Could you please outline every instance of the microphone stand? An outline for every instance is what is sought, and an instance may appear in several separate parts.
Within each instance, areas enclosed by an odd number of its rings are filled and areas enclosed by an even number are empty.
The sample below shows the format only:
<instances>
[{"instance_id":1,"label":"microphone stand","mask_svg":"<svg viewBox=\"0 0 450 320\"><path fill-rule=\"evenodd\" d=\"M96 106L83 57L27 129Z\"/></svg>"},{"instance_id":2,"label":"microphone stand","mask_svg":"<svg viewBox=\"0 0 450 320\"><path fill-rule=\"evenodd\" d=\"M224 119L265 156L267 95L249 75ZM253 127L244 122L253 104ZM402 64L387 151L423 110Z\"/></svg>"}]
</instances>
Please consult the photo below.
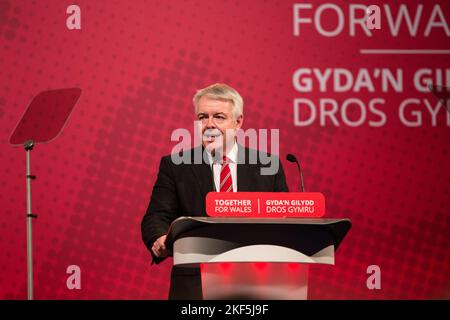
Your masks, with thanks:
<instances>
[{"instance_id":1,"label":"microphone stand","mask_svg":"<svg viewBox=\"0 0 450 320\"><path fill-rule=\"evenodd\" d=\"M303 180L302 172L298 161L296 161L296 162L298 169L298 170L300 174L301 188L302 192L306 192L305 191Z\"/></svg>"},{"instance_id":2,"label":"microphone stand","mask_svg":"<svg viewBox=\"0 0 450 320\"><path fill-rule=\"evenodd\" d=\"M303 180L303 177L301 169L299 162L296 157L292 154L288 154L286 157L286 161L287 160L290 162L294 162L298 165L297 166L299 173L300 177L301 187L302 192L306 192L305 191Z\"/></svg>"}]
</instances>

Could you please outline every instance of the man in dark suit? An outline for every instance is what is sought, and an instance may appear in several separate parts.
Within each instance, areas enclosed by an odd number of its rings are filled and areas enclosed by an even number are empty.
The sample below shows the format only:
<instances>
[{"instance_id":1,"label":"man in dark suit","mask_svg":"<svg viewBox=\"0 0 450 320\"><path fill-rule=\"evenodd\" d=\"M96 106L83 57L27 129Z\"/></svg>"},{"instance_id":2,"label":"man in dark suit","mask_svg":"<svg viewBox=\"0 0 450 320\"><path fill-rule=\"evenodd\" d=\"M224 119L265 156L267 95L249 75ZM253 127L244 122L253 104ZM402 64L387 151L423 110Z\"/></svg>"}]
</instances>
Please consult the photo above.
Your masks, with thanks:
<instances>
[{"instance_id":1,"label":"man in dark suit","mask_svg":"<svg viewBox=\"0 0 450 320\"><path fill-rule=\"evenodd\" d=\"M172 221L181 216L206 216L205 202L206 194L212 191L222 192L257 191L284 192L288 191L282 166L277 157L243 147L236 143L236 132L241 128L243 121L243 100L237 91L225 84L215 84L198 91L193 100L198 122L201 126L202 140L202 146L180 153L166 156L161 159L158 176L154 186L149 206L141 224L142 236L143 240L153 257L153 263L159 263L171 254L165 244L166 234ZM202 299L202 292L200 268L172 267L169 299ZM263 174L265 168L266 172L275 171L271 174ZM197 164L193 159L200 159ZM278 170L269 170L274 167Z\"/></svg>"}]
</instances>

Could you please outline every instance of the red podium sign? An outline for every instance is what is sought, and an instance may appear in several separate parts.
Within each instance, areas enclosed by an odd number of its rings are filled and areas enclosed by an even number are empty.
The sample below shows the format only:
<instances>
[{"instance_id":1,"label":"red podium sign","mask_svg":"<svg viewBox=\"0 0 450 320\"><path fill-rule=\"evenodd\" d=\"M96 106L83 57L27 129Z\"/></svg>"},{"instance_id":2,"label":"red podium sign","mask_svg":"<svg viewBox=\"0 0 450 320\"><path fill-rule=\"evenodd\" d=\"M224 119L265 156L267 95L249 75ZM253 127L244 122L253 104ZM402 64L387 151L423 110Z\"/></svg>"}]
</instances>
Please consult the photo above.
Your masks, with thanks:
<instances>
[{"instance_id":1,"label":"red podium sign","mask_svg":"<svg viewBox=\"0 0 450 320\"><path fill-rule=\"evenodd\" d=\"M325 212L325 199L323 193L313 192L214 192L209 192L206 198L206 211L209 216L214 217L256 217L260 218L265 217L277 218L284 217L315 218L324 216Z\"/></svg>"}]
</instances>

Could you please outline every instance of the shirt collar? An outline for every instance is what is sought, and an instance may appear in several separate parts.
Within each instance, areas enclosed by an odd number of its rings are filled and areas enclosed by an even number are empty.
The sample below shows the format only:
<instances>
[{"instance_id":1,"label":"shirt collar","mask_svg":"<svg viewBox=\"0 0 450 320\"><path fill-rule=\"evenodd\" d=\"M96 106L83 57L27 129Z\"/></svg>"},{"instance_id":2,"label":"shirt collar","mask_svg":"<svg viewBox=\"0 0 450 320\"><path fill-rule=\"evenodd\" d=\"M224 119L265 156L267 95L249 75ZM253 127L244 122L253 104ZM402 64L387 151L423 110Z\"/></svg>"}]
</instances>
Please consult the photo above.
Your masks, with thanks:
<instances>
[{"instance_id":1,"label":"shirt collar","mask_svg":"<svg viewBox=\"0 0 450 320\"><path fill-rule=\"evenodd\" d=\"M238 153L238 146L236 142L237 141L235 141L230 151L228 152L227 157L230 161L232 163L237 163ZM213 163L213 158L210 152L208 151L207 150L208 159L210 164Z\"/></svg>"}]
</instances>

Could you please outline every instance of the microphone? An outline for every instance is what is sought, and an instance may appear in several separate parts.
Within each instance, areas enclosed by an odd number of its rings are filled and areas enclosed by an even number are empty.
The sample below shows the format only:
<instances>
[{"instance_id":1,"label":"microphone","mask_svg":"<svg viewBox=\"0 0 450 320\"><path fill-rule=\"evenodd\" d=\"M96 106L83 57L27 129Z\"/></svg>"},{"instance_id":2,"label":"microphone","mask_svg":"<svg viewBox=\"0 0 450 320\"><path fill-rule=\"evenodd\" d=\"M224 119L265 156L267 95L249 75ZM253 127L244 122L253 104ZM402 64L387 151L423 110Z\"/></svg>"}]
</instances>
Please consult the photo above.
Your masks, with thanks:
<instances>
[{"instance_id":1,"label":"microphone","mask_svg":"<svg viewBox=\"0 0 450 320\"><path fill-rule=\"evenodd\" d=\"M292 154L287 154L286 159L287 160L294 163L294 161L297 165L300 177L301 187L302 192L305 192L304 186L302 173L300 165L296 157Z\"/></svg>"}]
</instances>

